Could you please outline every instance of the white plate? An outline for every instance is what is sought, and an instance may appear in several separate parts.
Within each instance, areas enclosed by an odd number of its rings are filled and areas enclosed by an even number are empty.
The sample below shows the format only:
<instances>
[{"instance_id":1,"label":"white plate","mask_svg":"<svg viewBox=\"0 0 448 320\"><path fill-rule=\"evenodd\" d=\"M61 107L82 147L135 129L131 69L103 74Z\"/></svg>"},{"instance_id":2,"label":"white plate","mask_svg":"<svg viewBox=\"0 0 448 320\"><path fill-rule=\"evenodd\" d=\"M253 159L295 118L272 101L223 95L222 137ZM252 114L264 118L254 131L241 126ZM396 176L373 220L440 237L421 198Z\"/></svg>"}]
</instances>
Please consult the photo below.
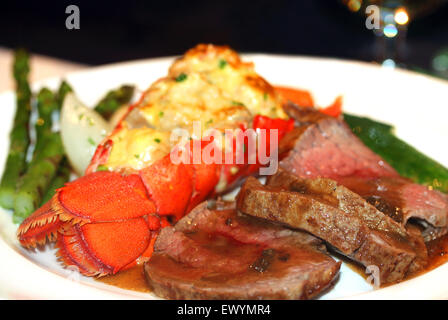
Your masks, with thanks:
<instances>
[{"instance_id":1,"label":"white plate","mask_svg":"<svg viewBox=\"0 0 448 320\"><path fill-rule=\"evenodd\" d=\"M399 136L433 158L448 167L448 150L445 146L448 135L448 83L411 72L386 69L370 64L330 59L256 54L244 56L249 60L254 61L258 72L273 84L293 86L311 90L318 104L325 107L339 94L344 95L344 111L364 115L394 124ZM103 284L82 276L72 270L63 269L56 260L53 248L35 252L25 250L19 246L15 236L16 226L12 224L10 212L0 212L0 297L6 298L71 299L97 299L156 298L152 295L125 290ZM414 279L376 291L359 275L346 266L342 266L338 283L322 299L348 298L361 299L448 299L448 263L438 268ZM136 84L140 90L144 90L155 80L165 75L173 58L163 58L124 63L96 68L71 74L67 78L82 101L91 106L108 90L125 83ZM4 92L0 97L2 116L0 120L0 171L4 166L9 142L8 137L12 122L15 106L13 92ZM61 79L50 79L33 85L34 91L44 85L56 88Z\"/></svg>"}]
</instances>

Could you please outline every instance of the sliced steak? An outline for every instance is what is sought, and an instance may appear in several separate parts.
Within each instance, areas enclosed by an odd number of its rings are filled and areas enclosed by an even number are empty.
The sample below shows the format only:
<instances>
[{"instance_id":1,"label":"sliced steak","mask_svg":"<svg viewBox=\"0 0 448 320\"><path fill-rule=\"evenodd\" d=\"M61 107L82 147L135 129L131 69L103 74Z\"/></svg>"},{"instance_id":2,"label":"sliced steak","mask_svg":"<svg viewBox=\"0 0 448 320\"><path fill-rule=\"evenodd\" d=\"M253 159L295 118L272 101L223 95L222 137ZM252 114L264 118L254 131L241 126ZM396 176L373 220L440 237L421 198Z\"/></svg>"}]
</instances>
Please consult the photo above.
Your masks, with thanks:
<instances>
[{"instance_id":1,"label":"sliced steak","mask_svg":"<svg viewBox=\"0 0 448 320\"><path fill-rule=\"evenodd\" d=\"M346 123L339 119L325 115L312 108L302 108L289 103L284 110L297 121L298 127L285 136L279 144L279 153L287 153L280 162L279 166L302 178L325 177L337 180L341 177L351 176L364 177L399 177L398 173L380 157L364 145L360 139L354 135Z\"/></svg>"},{"instance_id":2,"label":"sliced steak","mask_svg":"<svg viewBox=\"0 0 448 320\"><path fill-rule=\"evenodd\" d=\"M404 226L410 220L417 222L424 228L425 241L430 241L447 233L448 203L448 196L436 190L429 190L427 187L410 182L406 179L385 177L368 179L355 177L347 177L339 180L343 185L360 195L379 210Z\"/></svg>"},{"instance_id":3,"label":"sliced steak","mask_svg":"<svg viewBox=\"0 0 448 320\"><path fill-rule=\"evenodd\" d=\"M325 115L312 108L302 108L292 104L285 105L285 111L296 120L298 127L288 134L280 143L280 151L283 157L279 164L281 168L302 178L310 178L323 177L335 180L361 195L381 211L404 225L412 218L424 221L423 225L430 229L425 231L427 240L445 234L448 226L448 196L442 193L411 182L399 176L395 170L377 155L363 144L352 132L343 120Z\"/></svg>"},{"instance_id":4,"label":"sliced steak","mask_svg":"<svg viewBox=\"0 0 448 320\"><path fill-rule=\"evenodd\" d=\"M223 207L219 204L213 208L207 208L207 204L203 202L174 226L163 229L156 241L152 257L144 266L147 281L154 293L164 298L177 299L303 299L312 298L330 286L338 273L341 264L326 254L325 246L322 241L309 234L289 229L271 222L240 214L233 208Z\"/></svg>"},{"instance_id":5,"label":"sliced steak","mask_svg":"<svg viewBox=\"0 0 448 320\"><path fill-rule=\"evenodd\" d=\"M334 181L326 178L308 179L302 179L280 170L277 174L269 178L266 187L254 178L248 178L241 188L237 201L237 209L243 213L265 219L282 223L290 227L304 230L324 240L341 253L367 267L373 265L379 267L382 284L399 281L405 278L408 272L414 272L424 267L427 261L427 253L421 235L415 231L411 234L401 225L372 206L360 196Z\"/></svg>"}]
</instances>

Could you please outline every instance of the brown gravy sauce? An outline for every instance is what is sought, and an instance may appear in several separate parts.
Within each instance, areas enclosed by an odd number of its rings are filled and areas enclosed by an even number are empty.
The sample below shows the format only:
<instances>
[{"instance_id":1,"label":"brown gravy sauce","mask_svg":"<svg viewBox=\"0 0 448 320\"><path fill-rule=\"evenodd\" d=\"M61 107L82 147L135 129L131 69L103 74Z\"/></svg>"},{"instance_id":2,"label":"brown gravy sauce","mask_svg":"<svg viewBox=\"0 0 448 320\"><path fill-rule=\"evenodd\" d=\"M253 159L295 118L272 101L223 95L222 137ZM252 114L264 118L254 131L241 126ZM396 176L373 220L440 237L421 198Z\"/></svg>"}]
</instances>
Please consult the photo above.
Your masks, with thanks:
<instances>
[{"instance_id":1,"label":"brown gravy sauce","mask_svg":"<svg viewBox=\"0 0 448 320\"><path fill-rule=\"evenodd\" d=\"M428 243L427 244L429 259L429 263L427 268L423 271L420 274L434 269L438 267L448 261L448 235L444 236Z\"/></svg>"},{"instance_id":2,"label":"brown gravy sauce","mask_svg":"<svg viewBox=\"0 0 448 320\"><path fill-rule=\"evenodd\" d=\"M105 284L112 285L124 289L147 293L151 291L147 284L144 275L143 264L137 265L127 270L121 271L114 275L105 276L97 279L96 280Z\"/></svg>"},{"instance_id":3,"label":"brown gravy sauce","mask_svg":"<svg viewBox=\"0 0 448 320\"><path fill-rule=\"evenodd\" d=\"M143 265L138 265L114 275L107 276L97 279L97 281L124 289L147 293L151 291L147 285L146 282L143 269ZM448 234L438 239L427 243L429 262L427 268L415 274L408 276L406 280L416 277L424 273L432 270L438 267L448 261ZM354 271L366 279L369 275L365 273L365 268L357 264L346 259L343 259L346 264ZM392 286L393 284L387 284Z\"/></svg>"},{"instance_id":4,"label":"brown gravy sauce","mask_svg":"<svg viewBox=\"0 0 448 320\"><path fill-rule=\"evenodd\" d=\"M426 268L420 271L413 274L408 275L404 281L414 278L432 270L440 266L448 261L448 234L438 239L431 241L426 244L428 251L428 264ZM367 280L369 276L365 271L365 267L355 262L351 261L344 257L340 257L346 264L349 268ZM381 287L387 287L396 283L389 283Z\"/></svg>"}]
</instances>

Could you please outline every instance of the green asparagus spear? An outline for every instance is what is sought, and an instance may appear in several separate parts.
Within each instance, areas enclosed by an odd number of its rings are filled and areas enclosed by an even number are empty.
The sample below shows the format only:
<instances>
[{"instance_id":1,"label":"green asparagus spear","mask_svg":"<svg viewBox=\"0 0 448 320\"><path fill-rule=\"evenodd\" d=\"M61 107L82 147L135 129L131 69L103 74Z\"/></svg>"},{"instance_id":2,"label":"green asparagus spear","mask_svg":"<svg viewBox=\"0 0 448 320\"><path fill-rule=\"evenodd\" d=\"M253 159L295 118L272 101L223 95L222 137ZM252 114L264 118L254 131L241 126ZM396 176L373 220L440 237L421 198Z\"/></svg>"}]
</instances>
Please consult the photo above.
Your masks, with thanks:
<instances>
[{"instance_id":1,"label":"green asparagus spear","mask_svg":"<svg viewBox=\"0 0 448 320\"><path fill-rule=\"evenodd\" d=\"M31 92L28 81L29 69L29 57L27 52L23 50L17 50L15 53L13 69L14 76L16 83L16 103L17 107L12 129L10 133L10 145L5 167L0 185L0 204L3 208L12 209L14 206L14 202L17 182L20 176L26 170L26 155L30 140L28 128L31 109Z\"/></svg>"},{"instance_id":2,"label":"green asparagus spear","mask_svg":"<svg viewBox=\"0 0 448 320\"><path fill-rule=\"evenodd\" d=\"M27 171L22 177L19 182L14 205L14 213L13 218L14 222L19 223L33 212L41 202L42 197L56 173L60 163L64 155L64 151L61 138L58 132L52 132L50 127L50 130L45 130L41 132L40 139L35 145L40 149L36 149L32 160L29 164ZM47 110L51 108L57 108L57 98L51 91L43 89L39 92L38 99L38 110Z\"/></svg>"},{"instance_id":3,"label":"green asparagus spear","mask_svg":"<svg viewBox=\"0 0 448 320\"><path fill-rule=\"evenodd\" d=\"M56 175L51 182L43 197L40 205L42 205L51 199L51 198L55 193L56 189L61 188L69 180L71 171L71 167L67 158L64 156L60 164ZM63 81L60 86L58 90L57 99L58 109L61 110L63 102L66 94L73 91L70 85L65 81Z\"/></svg>"},{"instance_id":4,"label":"green asparagus spear","mask_svg":"<svg viewBox=\"0 0 448 320\"><path fill-rule=\"evenodd\" d=\"M62 105L65 97L67 93L72 92L73 92L73 90L71 86L64 80L65 81L62 81L58 90L57 97L58 106L59 110L62 108Z\"/></svg>"},{"instance_id":5,"label":"green asparagus spear","mask_svg":"<svg viewBox=\"0 0 448 320\"><path fill-rule=\"evenodd\" d=\"M444 192L448 191L448 169L420 152L416 149L394 135L392 126L372 120L367 118L344 114L344 119L352 129L355 134L372 150L379 155L391 165L401 175L421 184L427 185Z\"/></svg>"},{"instance_id":6,"label":"green asparagus spear","mask_svg":"<svg viewBox=\"0 0 448 320\"><path fill-rule=\"evenodd\" d=\"M56 175L51 182L41 201L40 206L41 206L51 199L55 193L56 189L63 187L66 182L69 181L71 170L71 168L67 158L65 157L64 157L61 162Z\"/></svg>"},{"instance_id":7,"label":"green asparagus spear","mask_svg":"<svg viewBox=\"0 0 448 320\"><path fill-rule=\"evenodd\" d=\"M34 158L42 149L42 145L45 141L45 137L52 133L52 116L54 112L58 109L58 103L53 94L48 88L42 88L37 97L37 103L38 115L39 117L36 121L35 127L36 131L36 140L34 152Z\"/></svg>"},{"instance_id":8,"label":"green asparagus spear","mask_svg":"<svg viewBox=\"0 0 448 320\"><path fill-rule=\"evenodd\" d=\"M133 96L134 92L134 86L128 85L124 85L117 89L109 91L104 98L103 97L97 105L93 108L107 120L111 117L114 112L124 104L129 103Z\"/></svg>"}]
</instances>

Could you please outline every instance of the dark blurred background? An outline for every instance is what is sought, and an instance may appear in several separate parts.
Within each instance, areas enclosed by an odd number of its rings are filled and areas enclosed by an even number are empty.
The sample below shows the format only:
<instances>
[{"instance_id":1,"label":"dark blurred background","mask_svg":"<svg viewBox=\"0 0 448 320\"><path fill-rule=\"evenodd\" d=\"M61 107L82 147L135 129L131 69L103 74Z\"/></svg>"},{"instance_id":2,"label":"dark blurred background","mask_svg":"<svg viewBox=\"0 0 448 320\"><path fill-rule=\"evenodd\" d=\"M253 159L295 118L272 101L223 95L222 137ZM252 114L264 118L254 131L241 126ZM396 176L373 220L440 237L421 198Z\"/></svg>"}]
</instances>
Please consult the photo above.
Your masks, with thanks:
<instances>
[{"instance_id":1,"label":"dark blurred background","mask_svg":"<svg viewBox=\"0 0 448 320\"><path fill-rule=\"evenodd\" d=\"M2 3L0 15L0 46L12 48L20 46L28 48L32 52L93 65L136 59L179 54L200 42L222 44L227 44L241 52L261 52L327 56L368 61L375 59L375 35L365 27L365 16L351 12L337 0L306 0L296 1L280 0L238 1L234 0L220 1L171 1L167 0L153 1L59 1L10 1ZM448 6L444 5L433 12L410 23L407 38L405 63L424 68L430 68L433 57L442 49L448 47ZM76 4L80 10L80 30L66 30L65 23L67 16L64 9L70 4Z\"/></svg>"}]
</instances>

